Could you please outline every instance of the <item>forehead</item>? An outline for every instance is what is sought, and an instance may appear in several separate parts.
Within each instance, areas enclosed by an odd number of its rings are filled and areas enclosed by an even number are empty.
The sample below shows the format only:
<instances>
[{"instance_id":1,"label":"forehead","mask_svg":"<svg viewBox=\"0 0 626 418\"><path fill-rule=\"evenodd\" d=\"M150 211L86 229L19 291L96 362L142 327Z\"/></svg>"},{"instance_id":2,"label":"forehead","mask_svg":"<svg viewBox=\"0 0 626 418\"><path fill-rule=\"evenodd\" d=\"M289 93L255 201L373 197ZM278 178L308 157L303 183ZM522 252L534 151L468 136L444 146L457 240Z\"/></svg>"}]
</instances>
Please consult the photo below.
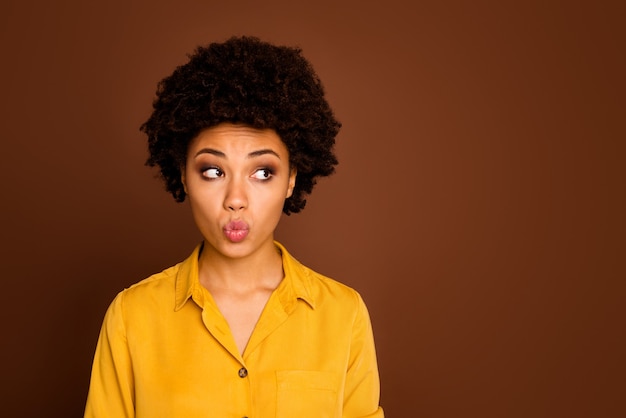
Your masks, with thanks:
<instances>
[{"instance_id":1,"label":"forehead","mask_svg":"<svg viewBox=\"0 0 626 418\"><path fill-rule=\"evenodd\" d=\"M200 150L206 148L215 149L227 155L246 154L263 149L269 149L280 155L288 155L288 151L284 143L275 131L270 129L258 129L245 125L239 125L227 123L221 124L201 131L189 144L188 155L193 157Z\"/></svg>"}]
</instances>

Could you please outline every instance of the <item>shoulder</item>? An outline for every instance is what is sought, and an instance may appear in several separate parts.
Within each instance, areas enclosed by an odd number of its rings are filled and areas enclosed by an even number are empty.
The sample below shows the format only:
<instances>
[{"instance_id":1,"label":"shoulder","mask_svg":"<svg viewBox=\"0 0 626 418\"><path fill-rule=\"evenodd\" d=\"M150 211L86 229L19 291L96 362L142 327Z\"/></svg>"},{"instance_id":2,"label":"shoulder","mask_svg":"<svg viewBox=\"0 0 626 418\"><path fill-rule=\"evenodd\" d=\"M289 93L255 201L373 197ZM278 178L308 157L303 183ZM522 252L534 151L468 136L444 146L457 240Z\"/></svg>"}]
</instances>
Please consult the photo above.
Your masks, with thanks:
<instances>
[{"instance_id":1,"label":"shoulder","mask_svg":"<svg viewBox=\"0 0 626 418\"><path fill-rule=\"evenodd\" d=\"M334 328L347 330L350 329L351 335L364 335L371 332L371 324L368 309L362 297L359 292L351 287L331 278L317 272L305 266L302 266L302 271L306 277L310 291L310 303L314 308L314 312L321 318L325 318L325 323L332 323Z\"/></svg>"},{"instance_id":2,"label":"shoulder","mask_svg":"<svg viewBox=\"0 0 626 418\"><path fill-rule=\"evenodd\" d=\"M152 275L134 284L119 293L126 299L142 298L165 292L167 293L174 292L174 287L176 279L181 263L179 263L160 272Z\"/></svg>"},{"instance_id":3,"label":"shoulder","mask_svg":"<svg viewBox=\"0 0 626 418\"><path fill-rule=\"evenodd\" d=\"M330 298L336 300L346 303L357 303L361 298L357 290L335 279L315 271L308 267L303 266L304 270L308 272L307 276L310 284L313 295L316 299Z\"/></svg>"},{"instance_id":4,"label":"shoulder","mask_svg":"<svg viewBox=\"0 0 626 418\"><path fill-rule=\"evenodd\" d=\"M355 312L362 309L363 301L360 294L353 288L333 278L331 278L308 267L301 263L285 250L282 246L285 274L291 276L294 287L299 295L303 295L308 302L317 309L320 308L348 312Z\"/></svg>"},{"instance_id":5,"label":"shoulder","mask_svg":"<svg viewBox=\"0 0 626 418\"><path fill-rule=\"evenodd\" d=\"M138 282L119 292L110 305L107 312L107 316L122 318L133 317L137 315L144 315L157 309L169 308L173 310L175 303L175 288L176 278L180 267L180 263L152 275Z\"/></svg>"}]
</instances>

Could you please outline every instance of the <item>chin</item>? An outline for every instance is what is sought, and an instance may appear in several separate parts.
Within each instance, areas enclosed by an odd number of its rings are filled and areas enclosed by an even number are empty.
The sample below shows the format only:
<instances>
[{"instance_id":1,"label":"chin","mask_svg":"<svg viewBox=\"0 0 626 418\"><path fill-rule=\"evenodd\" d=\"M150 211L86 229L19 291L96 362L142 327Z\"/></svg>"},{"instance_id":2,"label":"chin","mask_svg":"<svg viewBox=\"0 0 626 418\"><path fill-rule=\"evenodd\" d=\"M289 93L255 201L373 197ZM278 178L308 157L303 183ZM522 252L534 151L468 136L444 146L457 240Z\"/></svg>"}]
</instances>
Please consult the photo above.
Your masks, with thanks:
<instances>
[{"instance_id":1,"label":"chin","mask_svg":"<svg viewBox=\"0 0 626 418\"><path fill-rule=\"evenodd\" d=\"M245 241L234 243L229 241L225 241L221 243L218 247L214 247L213 250L225 257L235 259L245 258L255 252L258 248L254 247L251 243Z\"/></svg>"}]
</instances>

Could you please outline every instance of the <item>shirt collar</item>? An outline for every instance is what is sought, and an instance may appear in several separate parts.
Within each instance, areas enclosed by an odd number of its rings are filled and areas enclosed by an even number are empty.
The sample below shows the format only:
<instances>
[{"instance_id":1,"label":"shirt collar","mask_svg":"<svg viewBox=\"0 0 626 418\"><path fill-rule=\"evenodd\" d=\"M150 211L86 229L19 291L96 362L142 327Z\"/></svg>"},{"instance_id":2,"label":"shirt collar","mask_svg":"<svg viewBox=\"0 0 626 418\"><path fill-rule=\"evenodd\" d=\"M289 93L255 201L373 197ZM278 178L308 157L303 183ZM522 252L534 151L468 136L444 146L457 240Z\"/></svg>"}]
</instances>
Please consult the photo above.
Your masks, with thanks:
<instances>
[{"instance_id":1,"label":"shirt collar","mask_svg":"<svg viewBox=\"0 0 626 418\"><path fill-rule=\"evenodd\" d=\"M312 279L311 274L311 270L305 267L290 254L283 245L275 241L274 243L281 253L283 265L284 278L276 290L277 295L287 313L291 313L295 307L299 299L304 300L311 308L315 309L315 302L311 290ZM200 294L198 270L198 258L203 244L202 243L197 246L189 257L179 264L175 286L175 311L179 311L194 294Z\"/></svg>"},{"instance_id":2,"label":"shirt collar","mask_svg":"<svg viewBox=\"0 0 626 418\"><path fill-rule=\"evenodd\" d=\"M312 271L304 266L289 253L283 245L275 241L274 243L281 253L283 264L284 278L276 290L281 301L287 312L291 313L299 299L304 300L311 308L315 309L315 301L313 296L311 287L313 282L311 277Z\"/></svg>"},{"instance_id":3,"label":"shirt collar","mask_svg":"<svg viewBox=\"0 0 626 418\"><path fill-rule=\"evenodd\" d=\"M179 264L179 268L177 274L175 284L175 312L181 309L192 295L197 283L199 286L198 265L198 257L202 247L202 243L200 243L188 258Z\"/></svg>"}]
</instances>

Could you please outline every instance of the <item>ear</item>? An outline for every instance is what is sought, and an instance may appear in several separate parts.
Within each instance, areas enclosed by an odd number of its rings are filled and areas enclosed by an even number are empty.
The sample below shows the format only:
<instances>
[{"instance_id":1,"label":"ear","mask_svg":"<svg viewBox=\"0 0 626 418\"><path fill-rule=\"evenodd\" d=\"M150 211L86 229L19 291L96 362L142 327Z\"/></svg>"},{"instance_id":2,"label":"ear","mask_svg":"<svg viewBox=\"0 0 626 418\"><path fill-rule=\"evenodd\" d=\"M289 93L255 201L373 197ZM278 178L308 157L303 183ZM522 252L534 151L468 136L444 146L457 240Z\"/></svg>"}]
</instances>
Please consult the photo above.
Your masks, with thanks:
<instances>
[{"instance_id":1,"label":"ear","mask_svg":"<svg viewBox=\"0 0 626 418\"><path fill-rule=\"evenodd\" d=\"M181 182L182 182L185 194L188 194L186 180L186 172L185 167L181 167L180 169L181 177Z\"/></svg>"},{"instance_id":2,"label":"ear","mask_svg":"<svg viewBox=\"0 0 626 418\"><path fill-rule=\"evenodd\" d=\"M292 168L290 173L288 186L286 198L288 198L292 196L294 188L296 183L297 171L295 168Z\"/></svg>"}]
</instances>

